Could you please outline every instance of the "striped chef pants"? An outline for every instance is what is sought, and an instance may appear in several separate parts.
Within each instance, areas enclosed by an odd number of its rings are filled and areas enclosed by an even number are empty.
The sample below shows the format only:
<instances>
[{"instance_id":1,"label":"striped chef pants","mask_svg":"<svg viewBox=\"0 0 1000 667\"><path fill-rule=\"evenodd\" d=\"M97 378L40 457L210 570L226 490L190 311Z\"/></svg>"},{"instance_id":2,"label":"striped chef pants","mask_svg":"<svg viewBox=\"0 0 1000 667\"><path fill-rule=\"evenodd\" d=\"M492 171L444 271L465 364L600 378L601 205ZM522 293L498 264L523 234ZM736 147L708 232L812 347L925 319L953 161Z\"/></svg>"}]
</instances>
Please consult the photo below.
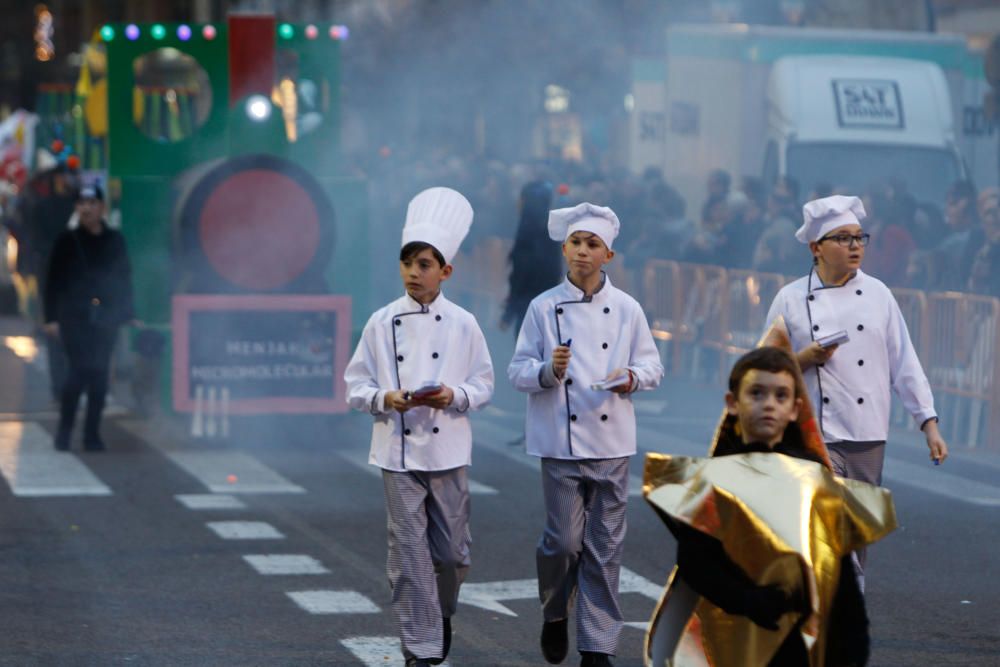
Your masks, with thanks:
<instances>
[{"instance_id":1,"label":"striped chef pants","mask_svg":"<svg viewBox=\"0 0 1000 667\"><path fill-rule=\"evenodd\" d=\"M418 471L398 472L383 470L387 517L388 546L387 573L392 592L392 608L400 633L403 654L407 658L440 658L443 650L443 618L449 618L455 613L460 587L470 567L471 534L469 528L470 505L466 466L444 471Z\"/></svg>"},{"instance_id":2,"label":"striped chef pants","mask_svg":"<svg viewBox=\"0 0 1000 667\"><path fill-rule=\"evenodd\" d=\"M620 566L626 529L626 513L629 457L608 459L568 460L543 458L541 467L546 514L545 528L536 551L539 593L545 622L566 619L575 596L576 608L576 633L578 650L615 654L623 625L623 618L618 599Z\"/></svg>"},{"instance_id":3,"label":"striped chef pants","mask_svg":"<svg viewBox=\"0 0 1000 667\"><path fill-rule=\"evenodd\" d=\"M844 478L861 481L877 486L881 486L884 460L885 441L839 441L826 444L835 474ZM868 548L862 548L852 553L852 560L856 570L859 586L863 594L865 587L864 567Z\"/></svg>"}]
</instances>

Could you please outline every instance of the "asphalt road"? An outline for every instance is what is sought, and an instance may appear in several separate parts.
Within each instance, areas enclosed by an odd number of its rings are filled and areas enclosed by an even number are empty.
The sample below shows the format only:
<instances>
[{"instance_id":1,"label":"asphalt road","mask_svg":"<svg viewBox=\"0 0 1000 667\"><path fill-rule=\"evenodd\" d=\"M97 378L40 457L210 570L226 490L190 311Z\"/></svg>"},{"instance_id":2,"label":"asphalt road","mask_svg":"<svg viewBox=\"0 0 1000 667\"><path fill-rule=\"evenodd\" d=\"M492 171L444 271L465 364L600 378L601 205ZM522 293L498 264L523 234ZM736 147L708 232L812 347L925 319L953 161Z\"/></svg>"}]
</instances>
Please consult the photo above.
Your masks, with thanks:
<instances>
[{"instance_id":1,"label":"asphalt road","mask_svg":"<svg viewBox=\"0 0 1000 667\"><path fill-rule=\"evenodd\" d=\"M13 400L0 425L0 665L400 665L385 575L385 518L380 477L366 463L370 418L358 414L319 419L233 421L229 440L191 440L184 422L147 421L122 413L107 420L108 452L56 454L49 445L54 416L36 400L30 409ZM959 452L939 469L929 464L918 436L898 432L890 445L886 484L893 490L901 528L869 552L867 584L874 648L871 665L1000 665L1000 457L986 452ZM451 666L544 665L537 648L540 613L534 591L534 550L543 514L537 463L511 443L521 435L522 400L504 388L502 355L495 353L500 375L497 402L474 418L473 565L455 621ZM643 628L673 562L674 541L639 495L630 502L622 598L627 620L617 664L639 666ZM640 449L694 455L703 454L722 405L718 387L672 379L662 389L639 398ZM18 360L0 346L0 392L9 399L40 384L30 363L11 373ZM641 477L642 456L633 459L633 474Z\"/></svg>"}]
</instances>

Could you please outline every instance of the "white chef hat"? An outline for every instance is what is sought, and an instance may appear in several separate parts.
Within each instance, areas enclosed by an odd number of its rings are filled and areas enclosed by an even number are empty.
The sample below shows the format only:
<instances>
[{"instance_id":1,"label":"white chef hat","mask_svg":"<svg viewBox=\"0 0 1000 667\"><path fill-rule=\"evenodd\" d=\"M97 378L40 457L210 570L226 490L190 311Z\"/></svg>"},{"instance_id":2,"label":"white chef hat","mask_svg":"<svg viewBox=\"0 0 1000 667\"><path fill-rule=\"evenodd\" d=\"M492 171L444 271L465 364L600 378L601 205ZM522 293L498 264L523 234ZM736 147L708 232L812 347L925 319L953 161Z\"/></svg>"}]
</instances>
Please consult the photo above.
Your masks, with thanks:
<instances>
[{"instance_id":1,"label":"white chef hat","mask_svg":"<svg viewBox=\"0 0 1000 667\"><path fill-rule=\"evenodd\" d=\"M805 244L818 240L831 231L845 225L860 224L867 216L861 199L855 196L835 195L810 201L803 206L803 224L797 231L795 235L796 239Z\"/></svg>"},{"instance_id":2,"label":"white chef hat","mask_svg":"<svg viewBox=\"0 0 1000 667\"><path fill-rule=\"evenodd\" d=\"M548 221L548 229L551 240L564 242L574 233L578 231L587 231L596 235L611 249L613 241L618 235L620 227L619 219L610 208L587 203L581 203L574 207L558 209L550 211Z\"/></svg>"},{"instance_id":3,"label":"white chef hat","mask_svg":"<svg viewBox=\"0 0 1000 667\"><path fill-rule=\"evenodd\" d=\"M422 191L410 201L402 234L402 248L412 242L418 241L430 244L440 252L447 263L451 263L461 243L467 235L473 219L473 210L467 199L457 191L444 187L434 187Z\"/></svg>"}]
</instances>

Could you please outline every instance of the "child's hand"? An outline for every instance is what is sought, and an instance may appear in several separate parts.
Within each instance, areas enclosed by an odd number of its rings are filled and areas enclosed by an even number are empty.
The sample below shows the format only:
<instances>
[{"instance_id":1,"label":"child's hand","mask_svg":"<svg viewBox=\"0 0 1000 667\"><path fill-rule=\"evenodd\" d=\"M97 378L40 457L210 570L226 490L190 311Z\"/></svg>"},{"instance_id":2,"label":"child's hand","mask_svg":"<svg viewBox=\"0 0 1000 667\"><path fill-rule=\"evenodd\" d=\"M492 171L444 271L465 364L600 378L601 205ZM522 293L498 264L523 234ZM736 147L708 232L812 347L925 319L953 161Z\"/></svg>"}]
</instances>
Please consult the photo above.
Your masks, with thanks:
<instances>
[{"instance_id":1,"label":"child's hand","mask_svg":"<svg viewBox=\"0 0 1000 667\"><path fill-rule=\"evenodd\" d=\"M836 344L826 348L822 347L817 342L812 342L810 345L800 351L797 355L800 366L803 370L825 363L830 359L838 347Z\"/></svg>"},{"instance_id":2,"label":"child's hand","mask_svg":"<svg viewBox=\"0 0 1000 667\"><path fill-rule=\"evenodd\" d=\"M617 386L610 388L610 391L617 394L628 394L632 388L633 380L628 370L624 368L620 368L615 370L608 376L607 380L612 380L623 376L627 376L629 381Z\"/></svg>"},{"instance_id":3,"label":"child's hand","mask_svg":"<svg viewBox=\"0 0 1000 667\"><path fill-rule=\"evenodd\" d=\"M948 455L948 446L939 431L937 420L928 420L922 429L925 434L931 460L937 465L944 462Z\"/></svg>"},{"instance_id":4,"label":"child's hand","mask_svg":"<svg viewBox=\"0 0 1000 667\"><path fill-rule=\"evenodd\" d=\"M387 408L395 410L400 413L404 413L414 405L409 398L409 393L402 390L396 390L385 393L384 403Z\"/></svg>"},{"instance_id":5,"label":"child's hand","mask_svg":"<svg viewBox=\"0 0 1000 667\"><path fill-rule=\"evenodd\" d=\"M785 613L799 612L802 606L802 595L790 595L779 586L773 584L765 586L758 586L746 592L747 616L757 625L765 629L773 631L778 630L778 621Z\"/></svg>"},{"instance_id":6,"label":"child's hand","mask_svg":"<svg viewBox=\"0 0 1000 667\"><path fill-rule=\"evenodd\" d=\"M571 356L570 346L561 345L554 347L552 355L552 361L553 371L557 378L561 378L565 375Z\"/></svg>"},{"instance_id":7,"label":"child's hand","mask_svg":"<svg viewBox=\"0 0 1000 667\"><path fill-rule=\"evenodd\" d=\"M413 398L410 403L411 406L424 406L439 409L445 409L450 406L454 398L454 394L453 390L445 385L442 385L439 391L419 399Z\"/></svg>"}]
</instances>

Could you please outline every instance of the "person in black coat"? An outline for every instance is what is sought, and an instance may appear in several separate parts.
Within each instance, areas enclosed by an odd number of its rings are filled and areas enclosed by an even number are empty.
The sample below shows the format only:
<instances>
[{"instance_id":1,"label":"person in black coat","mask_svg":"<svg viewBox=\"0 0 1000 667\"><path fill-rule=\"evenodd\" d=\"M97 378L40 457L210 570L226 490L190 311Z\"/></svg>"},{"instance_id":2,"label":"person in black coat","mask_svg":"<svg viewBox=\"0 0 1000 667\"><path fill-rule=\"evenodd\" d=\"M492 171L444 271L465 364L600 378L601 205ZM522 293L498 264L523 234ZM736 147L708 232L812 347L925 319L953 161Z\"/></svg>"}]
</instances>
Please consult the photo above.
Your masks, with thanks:
<instances>
[{"instance_id":1,"label":"person in black coat","mask_svg":"<svg viewBox=\"0 0 1000 667\"><path fill-rule=\"evenodd\" d=\"M60 420L54 444L58 450L68 450L75 416L81 393L87 392L87 408L83 442L85 450L96 451L105 449L98 430L108 388L111 357L118 329L123 324L133 320L133 303L130 266L124 236L109 228L104 219L104 196L100 187L88 186L81 189L77 198L76 210L79 216L79 227L62 233L55 242L49 263L43 301L46 334L61 339L67 355L70 368L60 396Z\"/></svg>"},{"instance_id":2,"label":"person in black coat","mask_svg":"<svg viewBox=\"0 0 1000 667\"><path fill-rule=\"evenodd\" d=\"M542 181L532 181L523 186L520 199L520 218L513 246L508 258L511 269L509 280L509 291L500 322L501 329L505 329L514 323L515 338L519 331L529 304L534 297L559 283L562 278L562 258L560 245L551 241L547 233L548 218L553 196L553 188L550 183Z\"/></svg>"}]
</instances>

